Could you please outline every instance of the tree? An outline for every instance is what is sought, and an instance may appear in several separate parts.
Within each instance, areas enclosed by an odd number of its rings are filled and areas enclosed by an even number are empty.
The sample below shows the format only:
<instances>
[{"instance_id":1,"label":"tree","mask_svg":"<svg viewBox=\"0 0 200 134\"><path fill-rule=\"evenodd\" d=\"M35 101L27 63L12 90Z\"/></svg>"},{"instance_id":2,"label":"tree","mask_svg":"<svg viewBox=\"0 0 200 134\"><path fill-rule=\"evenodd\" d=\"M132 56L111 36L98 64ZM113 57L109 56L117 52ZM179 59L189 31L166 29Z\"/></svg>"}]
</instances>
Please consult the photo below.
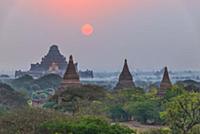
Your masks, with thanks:
<instances>
[{"instance_id":1,"label":"tree","mask_svg":"<svg viewBox=\"0 0 200 134\"><path fill-rule=\"evenodd\" d=\"M112 120L115 121L128 121L129 120L129 116L127 112L120 106L113 106L115 107L111 107L109 111L109 115Z\"/></svg>"},{"instance_id":2,"label":"tree","mask_svg":"<svg viewBox=\"0 0 200 134\"><path fill-rule=\"evenodd\" d=\"M133 88L135 89L128 89L118 90L107 94L107 100L103 100L107 102L105 103L109 103L109 105L113 107L117 106L121 106L121 107L127 103L131 101L136 101L144 98L144 92L143 90L138 88Z\"/></svg>"},{"instance_id":3,"label":"tree","mask_svg":"<svg viewBox=\"0 0 200 134\"><path fill-rule=\"evenodd\" d=\"M39 109L31 108L23 108L17 110L9 111L3 114L3 116L0 116L0 133L3 134L35 134L37 127L43 123L48 121L61 120L70 120L70 118L63 114L56 112L48 110Z\"/></svg>"},{"instance_id":4,"label":"tree","mask_svg":"<svg viewBox=\"0 0 200 134\"><path fill-rule=\"evenodd\" d=\"M198 93L188 93L176 97L170 101L167 105L166 110L164 113L162 113L163 116L166 120L169 125L174 132L174 133L187 134L190 132L195 125L200 124L200 94Z\"/></svg>"},{"instance_id":5,"label":"tree","mask_svg":"<svg viewBox=\"0 0 200 134\"><path fill-rule=\"evenodd\" d=\"M25 97L20 93L16 91L10 86L9 85L0 83L0 105L9 109L17 108L27 106L27 101Z\"/></svg>"},{"instance_id":6,"label":"tree","mask_svg":"<svg viewBox=\"0 0 200 134\"><path fill-rule=\"evenodd\" d=\"M101 116L105 116L107 115L108 107L109 109L108 104L107 104L102 101L95 100L97 101L95 101L81 100L81 105L79 111L79 113L75 114L79 116L82 115L80 116L86 115L90 115L91 117L91 115L95 116L96 115Z\"/></svg>"},{"instance_id":7,"label":"tree","mask_svg":"<svg viewBox=\"0 0 200 134\"><path fill-rule=\"evenodd\" d=\"M42 89L46 89L51 88L55 89L59 87L57 86L59 86L61 81L62 81L62 79L59 75L55 74L48 74L40 78L35 80L33 83L34 86L34 84L37 85Z\"/></svg>"},{"instance_id":8,"label":"tree","mask_svg":"<svg viewBox=\"0 0 200 134\"><path fill-rule=\"evenodd\" d=\"M128 104L127 105L125 109L127 110L130 115L134 117L134 119L142 123L147 124L152 123L156 123L160 121L159 114L160 109L159 104L158 102L154 100L146 99L147 100L132 102Z\"/></svg>"},{"instance_id":9,"label":"tree","mask_svg":"<svg viewBox=\"0 0 200 134\"><path fill-rule=\"evenodd\" d=\"M97 117L81 117L83 118L78 118L74 120L69 122L63 121L53 122L49 122L42 124L38 130L38 134L56 134L54 133L61 134L136 134L136 132L135 131L124 126L122 126L115 124L111 124L107 121L103 119L101 119Z\"/></svg>"},{"instance_id":10,"label":"tree","mask_svg":"<svg viewBox=\"0 0 200 134\"><path fill-rule=\"evenodd\" d=\"M174 85L172 88L167 91L163 99L163 100L165 103L170 101L172 98L183 94L186 93L186 92L183 86L179 85Z\"/></svg>"},{"instance_id":11,"label":"tree","mask_svg":"<svg viewBox=\"0 0 200 134\"><path fill-rule=\"evenodd\" d=\"M84 85L80 87L70 87L66 88L63 92L58 92L52 97L51 97L49 101L52 102L57 102L50 106L53 106L51 107L57 110L62 112L66 112L72 114L72 115L79 114L82 112L83 107L88 107L92 102L99 101L103 101L106 96L106 90L101 87L89 85Z\"/></svg>"}]
</instances>

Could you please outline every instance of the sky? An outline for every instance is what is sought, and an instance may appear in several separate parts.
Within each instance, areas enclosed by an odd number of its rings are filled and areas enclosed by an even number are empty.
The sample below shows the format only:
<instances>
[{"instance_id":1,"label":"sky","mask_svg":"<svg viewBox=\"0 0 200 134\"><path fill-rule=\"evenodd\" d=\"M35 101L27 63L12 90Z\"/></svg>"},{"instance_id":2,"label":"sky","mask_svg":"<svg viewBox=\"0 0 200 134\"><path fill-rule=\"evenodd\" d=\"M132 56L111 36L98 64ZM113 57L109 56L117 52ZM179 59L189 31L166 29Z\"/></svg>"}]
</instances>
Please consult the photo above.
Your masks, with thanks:
<instances>
[{"instance_id":1,"label":"sky","mask_svg":"<svg viewBox=\"0 0 200 134\"><path fill-rule=\"evenodd\" d=\"M118 71L122 69L124 59L127 58L131 70L138 69L160 69L167 65L172 70L200 70L200 0L0 0L0 71L6 71L22 69L23 70L29 70L31 63L40 62L42 57L47 54L50 46L54 44L58 45L61 52L68 58L71 53L79 64L79 69L92 69L96 71ZM92 25L94 29L94 33L90 36L86 36L81 33L81 27L88 23Z\"/></svg>"}]
</instances>

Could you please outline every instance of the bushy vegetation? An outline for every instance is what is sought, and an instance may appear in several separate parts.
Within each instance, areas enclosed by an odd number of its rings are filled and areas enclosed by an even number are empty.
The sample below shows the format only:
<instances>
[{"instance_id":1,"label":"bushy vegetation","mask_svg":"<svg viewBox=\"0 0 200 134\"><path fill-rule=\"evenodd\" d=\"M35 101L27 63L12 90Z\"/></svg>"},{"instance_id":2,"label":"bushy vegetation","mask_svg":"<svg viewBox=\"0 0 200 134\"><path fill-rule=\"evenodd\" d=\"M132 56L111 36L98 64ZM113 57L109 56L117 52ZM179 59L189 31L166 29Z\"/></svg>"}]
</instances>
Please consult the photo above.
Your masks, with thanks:
<instances>
[{"instance_id":1,"label":"bushy vegetation","mask_svg":"<svg viewBox=\"0 0 200 134\"><path fill-rule=\"evenodd\" d=\"M66 122L61 121L57 122L48 122L41 125L39 130L38 133L39 134L78 134L136 134L136 132L124 126L122 126L115 124L111 124L107 121L99 118L93 117L88 117L84 118L80 118L69 122L65 121Z\"/></svg>"},{"instance_id":2,"label":"bushy vegetation","mask_svg":"<svg viewBox=\"0 0 200 134\"><path fill-rule=\"evenodd\" d=\"M67 120L70 118L65 115L60 113L47 110L38 109L32 108L23 108L16 110L8 111L2 115L0 117L0 133L3 134L35 134L37 128L43 123L47 122L48 121L63 120Z\"/></svg>"},{"instance_id":3,"label":"bushy vegetation","mask_svg":"<svg viewBox=\"0 0 200 134\"><path fill-rule=\"evenodd\" d=\"M179 86L175 86L168 91L164 97L157 97L157 91L153 90L147 93L144 92L143 89L138 88L132 89L126 89L115 91L110 92L103 89L99 87L91 86L87 86L79 89L68 89L64 91L61 95L57 94L52 98L50 102L47 103L46 108L52 108L59 111L63 112L72 113L72 115L100 115L105 116L115 122L122 121L128 121L135 120L140 122L144 124L165 124L165 120L160 117L160 113L164 112L168 107L166 104L174 101L174 97L175 98L184 94L189 94L183 87ZM58 104L58 100L59 96L63 98L63 102L60 104Z\"/></svg>"},{"instance_id":4,"label":"bushy vegetation","mask_svg":"<svg viewBox=\"0 0 200 134\"><path fill-rule=\"evenodd\" d=\"M48 108L57 110L57 111L70 113L73 115L77 115L81 114L82 115L89 114L91 115L93 113L86 113L90 111L95 111L95 109L91 107L97 104L96 106L101 103L97 103L99 102L102 102L106 95L106 91L100 87L96 86L84 85L83 87L79 88L71 88L65 89L65 91L61 93L59 92L58 92L51 98L50 99L48 103L44 105L44 108ZM90 108L91 109L87 109L89 106ZM94 115L96 115L95 113ZM59 102L60 101L62 102Z\"/></svg>"},{"instance_id":5,"label":"bushy vegetation","mask_svg":"<svg viewBox=\"0 0 200 134\"><path fill-rule=\"evenodd\" d=\"M200 134L200 128L199 126L200 122L200 93L195 93L185 88L184 84L180 84L174 86L166 92L165 96L161 97L157 96L157 90L154 86L149 92L144 92L144 90L140 88L118 90L114 91L109 91L97 86L85 85L80 88L68 88L63 91L65 92L58 92L53 96L49 100L44 106L43 109L24 109L13 111L7 111L7 108L3 105L0 106L0 126L2 126L0 133L17 133L21 134L26 133L36 133L57 134L100 134L130 134L135 132L125 127L118 125L111 125L111 121L114 123L132 121L136 121L146 125L152 125L167 126L164 128L154 129L141 133L144 134ZM14 85L18 87L31 89L31 91L35 91L47 88L54 88L58 87L61 78L55 75L48 75L36 80L35 80L29 76L25 76L14 81ZM8 91L15 92L9 85L1 85L0 86L8 88ZM99 116L109 120L109 121L95 117ZM86 118L79 118L84 116L91 116Z\"/></svg>"},{"instance_id":6,"label":"bushy vegetation","mask_svg":"<svg viewBox=\"0 0 200 134\"><path fill-rule=\"evenodd\" d=\"M172 127L173 132L185 134L187 134L192 131L193 127L196 125L200 124L200 94L198 93L188 93L176 97L171 100L173 101L168 102L167 105L166 111L163 113L164 117L166 119L167 125L168 123L171 129Z\"/></svg>"},{"instance_id":7,"label":"bushy vegetation","mask_svg":"<svg viewBox=\"0 0 200 134\"><path fill-rule=\"evenodd\" d=\"M134 102L128 104L126 110L127 108L128 113L133 116L135 120L145 124L149 124L153 123L151 124L159 123L160 119L159 113L160 111L159 104L160 103L154 100L150 100L146 99L147 100L143 100Z\"/></svg>"},{"instance_id":8,"label":"bushy vegetation","mask_svg":"<svg viewBox=\"0 0 200 134\"><path fill-rule=\"evenodd\" d=\"M51 88L56 89L59 85L62 80L62 79L59 75L53 74L50 74L46 75L40 78L35 80L34 83L36 85L37 85L42 89L46 89Z\"/></svg>"},{"instance_id":9,"label":"bushy vegetation","mask_svg":"<svg viewBox=\"0 0 200 134\"><path fill-rule=\"evenodd\" d=\"M9 112L5 113L5 114L0 116L0 133L3 134L135 134L135 131L132 130L126 127L115 124L112 125L108 120L97 117L93 117L89 116L85 117L75 117L73 118L65 115L65 114L53 111L31 108L23 108L25 109L16 110Z\"/></svg>"},{"instance_id":10,"label":"bushy vegetation","mask_svg":"<svg viewBox=\"0 0 200 134\"><path fill-rule=\"evenodd\" d=\"M44 90L50 88L56 89L59 85L62 79L59 75L53 74L50 74L46 75L38 79L34 79L32 76L26 75L16 79L12 80L9 82L11 86L15 89L19 91L25 91L29 93L29 94L33 91L40 90Z\"/></svg>"},{"instance_id":11,"label":"bushy vegetation","mask_svg":"<svg viewBox=\"0 0 200 134\"><path fill-rule=\"evenodd\" d=\"M9 85L0 83L0 109L8 109L13 108L22 107L27 105L26 101L27 101L23 95L24 94L20 94L22 93L16 91L12 88Z\"/></svg>"}]
</instances>

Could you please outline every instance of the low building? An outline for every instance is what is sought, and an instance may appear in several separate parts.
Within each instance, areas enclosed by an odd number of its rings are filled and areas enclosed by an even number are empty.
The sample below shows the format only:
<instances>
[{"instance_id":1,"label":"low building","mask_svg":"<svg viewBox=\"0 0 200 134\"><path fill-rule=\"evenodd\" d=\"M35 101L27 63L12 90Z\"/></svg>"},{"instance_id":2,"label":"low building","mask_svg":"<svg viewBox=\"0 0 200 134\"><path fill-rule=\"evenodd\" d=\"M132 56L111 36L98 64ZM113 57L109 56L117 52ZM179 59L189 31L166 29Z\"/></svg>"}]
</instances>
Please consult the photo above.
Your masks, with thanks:
<instances>
[{"instance_id":1,"label":"low building","mask_svg":"<svg viewBox=\"0 0 200 134\"><path fill-rule=\"evenodd\" d=\"M49 98L53 96L55 94L55 90L53 89L45 89L47 90L42 90L36 91L32 93L30 103L29 104L33 107L41 107L47 102Z\"/></svg>"}]
</instances>

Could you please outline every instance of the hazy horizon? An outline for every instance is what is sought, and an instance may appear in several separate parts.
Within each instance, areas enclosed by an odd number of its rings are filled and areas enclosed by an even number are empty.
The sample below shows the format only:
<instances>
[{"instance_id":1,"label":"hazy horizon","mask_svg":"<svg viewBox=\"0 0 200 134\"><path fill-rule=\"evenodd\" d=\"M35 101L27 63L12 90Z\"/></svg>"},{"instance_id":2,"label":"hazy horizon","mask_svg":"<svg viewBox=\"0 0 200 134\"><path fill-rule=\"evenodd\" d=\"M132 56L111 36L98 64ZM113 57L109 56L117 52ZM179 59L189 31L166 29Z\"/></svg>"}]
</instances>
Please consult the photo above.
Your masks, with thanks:
<instances>
[{"instance_id":1,"label":"hazy horizon","mask_svg":"<svg viewBox=\"0 0 200 134\"><path fill-rule=\"evenodd\" d=\"M40 62L42 57L47 54L50 46L54 44L58 45L61 52L67 59L71 53L79 64L79 69L91 69L95 71L118 71L122 69L124 59L127 57L131 72L135 69L149 69L147 70L161 69L167 65L170 70L200 70L200 10L200 0L166 0L162 1L158 0L82 0L78 1L68 0L64 1L50 0L0 0L0 71L26 70L30 70L30 64ZM81 27L87 23L93 24L94 30L94 34L89 37L84 36L80 31Z\"/></svg>"}]
</instances>

